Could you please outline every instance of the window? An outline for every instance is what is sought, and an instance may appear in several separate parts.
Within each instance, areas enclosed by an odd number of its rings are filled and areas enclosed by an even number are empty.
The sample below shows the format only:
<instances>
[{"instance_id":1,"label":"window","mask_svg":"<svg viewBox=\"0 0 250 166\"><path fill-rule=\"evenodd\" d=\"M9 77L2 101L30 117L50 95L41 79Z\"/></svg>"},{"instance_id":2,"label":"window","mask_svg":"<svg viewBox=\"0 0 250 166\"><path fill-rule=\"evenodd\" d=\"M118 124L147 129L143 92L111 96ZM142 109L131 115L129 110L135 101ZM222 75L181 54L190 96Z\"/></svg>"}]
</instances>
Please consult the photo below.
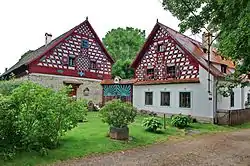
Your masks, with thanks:
<instances>
[{"instance_id":1,"label":"window","mask_svg":"<svg viewBox=\"0 0 250 166\"><path fill-rule=\"evenodd\" d=\"M223 64L221 64L221 72L226 73L227 66Z\"/></svg>"},{"instance_id":2,"label":"window","mask_svg":"<svg viewBox=\"0 0 250 166\"><path fill-rule=\"evenodd\" d=\"M90 61L90 68L92 69L96 69L97 67L96 62L94 61Z\"/></svg>"},{"instance_id":3,"label":"window","mask_svg":"<svg viewBox=\"0 0 250 166\"><path fill-rule=\"evenodd\" d=\"M153 103L153 92L145 92L145 105L152 105Z\"/></svg>"},{"instance_id":4,"label":"window","mask_svg":"<svg viewBox=\"0 0 250 166\"><path fill-rule=\"evenodd\" d=\"M230 96L230 107L234 107L234 92L232 92Z\"/></svg>"},{"instance_id":5,"label":"window","mask_svg":"<svg viewBox=\"0 0 250 166\"><path fill-rule=\"evenodd\" d=\"M151 69L147 69L147 76L150 78L154 78L154 68L149 68Z\"/></svg>"},{"instance_id":6,"label":"window","mask_svg":"<svg viewBox=\"0 0 250 166\"><path fill-rule=\"evenodd\" d=\"M162 44L158 44L158 49L157 47L158 52L164 52L165 50L165 46Z\"/></svg>"},{"instance_id":7,"label":"window","mask_svg":"<svg viewBox=\"0 0 250 166\"><path fill-rule=\"evenodd\" d=\"M176 71L175 66L168 66L167 68L167 72L170 77L175 77L176 73Z\"/></svg>"},{"instance_id":8,"label":"window","mask_svg":"<svg viewBox=\"0 0 250 166\"><path fill-rule=\"evenodd\" d=\"M189 92L180 92L179 101L179 107L186 108L191 108L191 93Z\"/></svg>"},{"instance_id":9,"label":"window","mask_svg":"<svg viewBox=\"0 0 250 166\"><path fill-rule=\"evenodd\" d=\"M75 66L75 57L69 57L69 66Z\"/></svg>"},{"instance_id":10,"label":"window","mask_svg":"<svg viewBox=\"0 0 250 166\"><path fill-rule=\"evenodd\" d=\"M88 40L84 39L83 39L81 43L81 48L85 48L85 49L89 47L89 43Z\"/></svg>"},{"instance_id":11,"label":"window","mask_svg":"<svg viewBox=\"0 0 250 166\"><path fill-rule=\"evenodd\" d=\"M161 106L170 106L170 92L161 92Z\"/></svg>"},{"instance_id":12,"label":"window","mask_svg":"<svg viewBox=\"0 0 250 166\"><path fill-rule=\"evenodd\" d=\"M250 104L250 93L248 93L247 96L247 103Z\"/></svg>"}]
</instances>

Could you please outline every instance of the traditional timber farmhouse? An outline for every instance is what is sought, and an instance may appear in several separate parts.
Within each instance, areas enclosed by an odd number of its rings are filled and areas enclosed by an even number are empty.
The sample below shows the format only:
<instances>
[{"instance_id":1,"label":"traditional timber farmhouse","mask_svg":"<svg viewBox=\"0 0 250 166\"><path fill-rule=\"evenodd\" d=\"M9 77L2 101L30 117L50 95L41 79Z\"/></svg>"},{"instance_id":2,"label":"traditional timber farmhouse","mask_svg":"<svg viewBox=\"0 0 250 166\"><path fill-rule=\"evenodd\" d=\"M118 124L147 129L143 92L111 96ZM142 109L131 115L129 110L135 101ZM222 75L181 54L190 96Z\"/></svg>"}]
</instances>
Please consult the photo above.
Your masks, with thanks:
<instances>
[{"instance_id":1,"label":"traditional timber farmhouse","mask_svg":"<svg viewBox=\"0 0 250 166\"><path fill-rule=\"evenodd\" d=\"M2 79L8 79L12 72L17 77L23 79L27 79L55 89L58 89L65 85L71 84L73 88L72 95L79 97L83 97L94 102L101 102L101 87L100 83L102 79L107 79L111 78L111 67L114 61L108 53L94 30L88 20L87 18L85 21L51 41L52 35L47 33L45 35L45 45L35 50L29 51L22 56L16 64L2 74Z\"/></svg>"},{"instance_id":2,"label":"traditional timber farmhouse","mask_svg":"<svg viewBox=\"0 0 250 166\"><path fill-rule=\"evenodd\" d=\"M189 114L198 118L211 121L215 118L217 110L227 110L242 109L246 107L244 103L249 102L249 88L235 88L233 93L228 97L224 97L218 92L217 85L222 82L227 74L234 73L235 65L232 61L228 60L217 54L216 50L212 47L210 57L210 66L209 68L207 49L204 45L205 42L201 43L190 38L162 24L157 21L157 22L147 39L144 45L131 65L135 70L135 78L136 80L133 85L133 105L139 109L144 110L148 110L160 113L173 114L183 113L188 115Z\"/></svg>"}]
</instances>

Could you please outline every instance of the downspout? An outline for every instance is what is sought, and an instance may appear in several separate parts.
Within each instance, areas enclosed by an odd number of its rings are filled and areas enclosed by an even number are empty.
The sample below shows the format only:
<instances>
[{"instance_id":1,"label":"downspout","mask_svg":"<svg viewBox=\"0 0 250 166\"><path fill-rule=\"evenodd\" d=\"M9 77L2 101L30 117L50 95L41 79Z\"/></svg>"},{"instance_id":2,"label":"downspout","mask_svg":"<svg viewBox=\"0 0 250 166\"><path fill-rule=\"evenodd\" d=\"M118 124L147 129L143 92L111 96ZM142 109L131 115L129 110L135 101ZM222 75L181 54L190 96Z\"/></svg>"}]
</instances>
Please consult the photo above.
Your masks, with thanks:
<instances>
[{"instance_id":1,"label":"downspout","mask_svg":"<svg viewBox=\"0 0 250 166\"><path fill-rule=\"evenodd\" d=\"M218 106L217 101L217 94L218 96L217 91L218 80L216 78L215 83L215 93L214 97L215 95L214 103L215 101L213 114L214 119L213 117L213 123L216 124L217 124L217 106L218 108L217 104Z\"/></svg>"}]
</instances>

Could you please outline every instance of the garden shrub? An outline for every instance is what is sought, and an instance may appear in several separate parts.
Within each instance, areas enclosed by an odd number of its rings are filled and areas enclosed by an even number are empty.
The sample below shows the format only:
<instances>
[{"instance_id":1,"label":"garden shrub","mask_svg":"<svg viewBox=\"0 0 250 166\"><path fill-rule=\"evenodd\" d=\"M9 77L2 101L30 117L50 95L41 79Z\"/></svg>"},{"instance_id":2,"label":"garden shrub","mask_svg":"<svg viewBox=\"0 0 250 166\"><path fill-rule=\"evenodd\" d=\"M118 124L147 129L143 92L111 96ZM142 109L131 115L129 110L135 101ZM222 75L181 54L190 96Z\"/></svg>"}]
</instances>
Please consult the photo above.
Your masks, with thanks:
<instances>
[{"instance_id":1,"label":"garden shrub","mask_svg":"<svg viewBox=\"0 0 250 166\"><path fill-rule=\"evenodd\" d=\"M87 109L82 101L75 101L68 97L69 88L64 88L61 90L56 92L49 88L46 88L34 83L29 82L25 82L13 90L12 94L8 96L0 95L0 153L3 155L20 150L35 150L46 154L46 149L56 148L59 144L60 137L67 131L77 126L79 119L84 119Z\"/></svg>"},{"instance_id":2,"label":"garden shrub","mask_svg":"<svg viewBox=\"0 0 250 166\"><path fill-rule=\"evenodd\" d=\"M12 79L8 81L0 81L0 94L5 95L10 95L14 89L15 89L20 86L23 82L24 81Z\"/></svg>"},{"instance_id":3,"label":"garden shrub","mask_svg":"<svg viewBox=\"0 0 250 166\"><path fill-rule=\"evenodd\" d=\"M103 122L108 124L113 127L121 128L125 127L129 124L133 122L137 114L137 112L136 108L131 105L131 104L120 101L122 100L116 99L109 102L107 102L105 106L100 109L100 111L101 117Z\"/></svg>"},{"instance_id":4,"label":"garden shrub","mask_svg":"<svg viewBox=\"0 0 250 166\"><path fill-rule=\"evenodd\" d=\"M157 132L158 129L162 128L162 126L163 126L161 122L158 118L154 117L146 117L148 118L144 118L142 124L142 126L146 128L147 131L153 132Z\"/></svg>"},{"instance_id":5,"label":"garden shrub","mask_svg":"<svg viewBox=\"0 0 250 166\"><path fill-rule=\"evenodd\" d=\"M171 124L176 127L180 128L184 128L188 126L190 122L190 118L188 116L180 114L176 115L173 115L171 118Z\"/></svg>"}]
</instances>

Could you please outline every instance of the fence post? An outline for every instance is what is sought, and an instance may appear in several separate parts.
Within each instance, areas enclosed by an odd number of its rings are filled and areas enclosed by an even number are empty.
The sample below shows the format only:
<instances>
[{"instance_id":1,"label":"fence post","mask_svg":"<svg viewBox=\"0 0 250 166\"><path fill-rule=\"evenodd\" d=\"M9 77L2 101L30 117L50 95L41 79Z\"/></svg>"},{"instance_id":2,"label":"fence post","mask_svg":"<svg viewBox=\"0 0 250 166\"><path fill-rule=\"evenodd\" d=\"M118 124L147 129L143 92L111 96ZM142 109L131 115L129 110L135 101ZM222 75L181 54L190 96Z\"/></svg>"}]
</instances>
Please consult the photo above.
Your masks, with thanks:
<instances>
[{"instance_id":1,"label":"fence post","mask_svg":"<svg viewBox=\"0 0 250 166\"><path fill-rule=\"evenodd\" d=\"M166 116L164 112L164 123L163 121L164 125L164 129L166 129Z\"/></svg>"},{"instance_id":2,"label":"fence post","mask_svg":"<svg viewBox=\"0 0 250 166\"><path fill-rule=\"evenodd\" d=\"M231 122L231 110L229 110L228 113L229 113L228 118L229 116L229 125L231 126L232 125Z\"/></svg>"}]
</instances>

